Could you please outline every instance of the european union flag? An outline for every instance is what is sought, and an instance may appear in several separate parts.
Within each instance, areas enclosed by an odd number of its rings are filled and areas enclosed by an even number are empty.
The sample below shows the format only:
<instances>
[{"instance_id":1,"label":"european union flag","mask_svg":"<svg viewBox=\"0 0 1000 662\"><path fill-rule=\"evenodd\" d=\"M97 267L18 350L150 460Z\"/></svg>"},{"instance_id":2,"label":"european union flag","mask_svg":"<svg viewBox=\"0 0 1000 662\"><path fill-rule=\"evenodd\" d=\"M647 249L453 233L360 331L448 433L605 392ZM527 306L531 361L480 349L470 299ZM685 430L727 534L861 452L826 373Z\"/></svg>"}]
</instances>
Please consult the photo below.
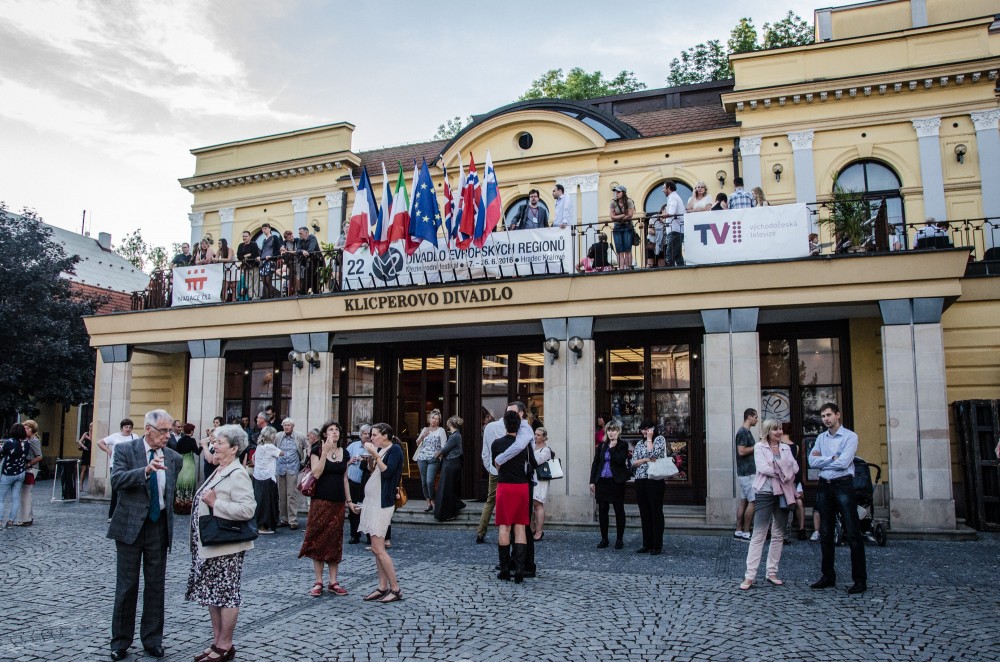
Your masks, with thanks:
<instances>
[{"instance_id":1,"label":"european union flag","mask_svg":"<svg viewBox=\"0 0 1000 662\"><path fill-rule=\"evenodd\" d=\"M420 246L422 241L428 241L436 246L438 233L442 221L435 188L425 159L412 189L411 214L409 230L410 239L407 245L407 254L413 254Z\"/></svg>"}]
</instances>

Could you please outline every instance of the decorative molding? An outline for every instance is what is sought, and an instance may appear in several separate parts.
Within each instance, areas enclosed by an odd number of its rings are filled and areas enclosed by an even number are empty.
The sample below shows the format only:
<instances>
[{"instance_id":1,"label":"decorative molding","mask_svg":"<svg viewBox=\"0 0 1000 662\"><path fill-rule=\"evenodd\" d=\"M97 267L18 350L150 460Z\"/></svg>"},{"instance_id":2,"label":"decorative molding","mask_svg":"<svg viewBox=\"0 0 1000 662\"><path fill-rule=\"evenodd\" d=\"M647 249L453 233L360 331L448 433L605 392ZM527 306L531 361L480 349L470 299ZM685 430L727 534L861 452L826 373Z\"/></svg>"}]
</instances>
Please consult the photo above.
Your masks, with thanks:
<instances>
[{"instance_id":1,"label":"decorative molding","mask_svg":"<svg viewBox=\"0 0 1000 662\"><path fill-rule=\"evenodd\" d=\"M204 224L205 212L192 212L188 214L189 221L192 227L199 227Z\"/></svg>"},{"instance_id":2,"label":"decorative molding","mask_svg":"<svg viewBox=\"0 0 1000 662\"><path fill-rule=\"evenodd\" d=\"M793 147L793 151L804 150L811 150L815 133L814 130L807 130L807 131L787 133L787 136Z\"/></svg>"},{"instance_id":3,"label":"decorative molding","mask_svg":"<svg viewBox=\"0 0 1000 662\"><path fill-rule=\"evenodd\" d=\"M292 198L291 202L293 207L293 212L298 213L308 212L309 208L309 197L307 196Z\"/></svg>"},{"instance_id":4,"label":"decorative molding","mask_svg":"<svg viewBox=\"0 0 1000 662\"><path fill-rule=\"evenodd\" d=\"M186 185L185 189L192 193L208 190L241 186L276 180L322 173L331 171L343 167L342 161L325 161L312 164L285 168L254 174L248 174L243 176L226 178Z\"/></svg>"},{"instance_id":5,"label":"decorative molding","mask_svg":"<svg viewBox=\"0 0 1000 662\"><path fill-rule=\"evenodd\" d=\"M969 113L974 124L976 131L991 130L997 130L1000 119L1000 109L992 109L988 110L980 111Z\"/></svg>"},{"instance_id":6,"label":"decorative molding","mask_svg":"<svg viewBox=\"0 0 1000 662\"><path fill-rule=\"evenodd\" d=\"M941 122L941 117L932 117L928 118L911 119L911 122L917 134L918 138L930 137L934 137L938 136Z\"/></svg>"},{"instance_id":7,"label":"decorative molding","mask_svg":"<svg viewBox=\"0 0 1000 662\"><path fill-rule=\"evenodd\" d=\"M594 192L598 190L600 175L599 173L591 173L593 174L575 175L560 177L556 179L556 183L562 184L564 188L570 191L579 186L581 192L585 193L590 192Z\"/></svg>"},{"instance_id":8,"label":"decorative molding","mask_svg":"<svg viewBox=\"0 0 1000 662\"><path fill-rule=\"evenodd\" d=\"M328 209L339 208L343 206L343 197L342 193L330 193L325 195L325 199Z\"/></svg>"},{"instance_id":9,"label":"decorative molding","mask_svg":"<svg viewBox=\"0 0 1000 662\"><path fill-rule=\"evenodd\" d=\"M747 137L739 137L739 145L740 153L746 156L756 156L760 154L760 150L763 137L761 136L751 136Z\"/></svg>"},{"instance_id":10,"label":"decorative molding","mask_svg":"<svg viewBox=\"0 0 1000 662\"><path fill-rule=\"evenodd\" d=\"M230 207L228 208L222 208L218 210L219 215L220 219L220 223L233 223L235 215L235 208Z\"/></svg>"}]
</instances>

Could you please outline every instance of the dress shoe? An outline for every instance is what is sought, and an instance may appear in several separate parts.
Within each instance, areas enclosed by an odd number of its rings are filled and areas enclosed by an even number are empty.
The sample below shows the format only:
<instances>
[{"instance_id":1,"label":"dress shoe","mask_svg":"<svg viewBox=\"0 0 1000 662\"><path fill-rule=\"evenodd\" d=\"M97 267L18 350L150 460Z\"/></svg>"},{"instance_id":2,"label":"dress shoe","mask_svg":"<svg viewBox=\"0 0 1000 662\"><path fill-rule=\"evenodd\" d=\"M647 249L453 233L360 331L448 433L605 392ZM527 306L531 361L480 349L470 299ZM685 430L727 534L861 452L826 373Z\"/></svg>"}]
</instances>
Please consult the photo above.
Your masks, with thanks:
<instances>
[{"instance_id":1,"label":"dress shoe","mask_svg":"<svg viewBox=\"0 0 1000 662\"><path fill-rule=\"evenodd\" d=\"M650 549L644 546L638 549L636 553L641 554L645 554L650 552Z\"/></svg>"},{"instance_id":2,"label":"dress shoe","mask_svg":"<svg viewBox=\"0 0 1000 662\"><path fill-rule=\"evenodd\" d=\"M607 548L609 545L609 541L606 539L602 539L597 546L598 550L599 549Z\"/></svg>"},{"instance_id":3,"label":"dress shoe","mask_svg":"<svg viewBox=\"0 0 1000 662\"><path fill-rule=\"evenodd\" d=\"M658 549L654 549L649 552L651 556L656 556L662 554L662 550Z\"/></svg>"},{"instance_id":4,"label":"dress shoe","mask_svg":"<svg viewBox=\"0 0 1000 662\"><path fill-rule=\"evenodd\" d=\"M128 655L128 649L116 649L112 650L110 656L112 660L116 661L125 659Z\"/></svg>"},{"instance_id":5,"label":"dress shoe","mask_svg":"<svg viewBox=\"0 0 1000 662\"><path fill-rule=\"evenodd\" d=\"M349 539L348 544L359 544L360 542L360 536L354 536Z\"/></svg>"},{"instance_id":6,"label":"dress shoe","mask_svg":"<svg viewBox=\"0 0 1000 662\"><path fill-rule=\"evenodd\" d=\"M151 656L156 658L160 658L164 657L165 653L164 648L160 645L153 645L155 646L145 647L145 651Z\"/></svg>"},{"instance_id":7,"label":"dress shoe","mask_svg":"<svg viewBox=\"0 0 1000 662\"><path fill-rule=\"evenodd\" d=\"M475 540L476 544L484 544L485 542L485 536L481 535L477 535Z\"/></svg>"},{"instance_id":8,"label":"dress shoe","mask_svg":"<svg viewBox=\"0 0 1000 662\"><path fill-rule=\"evenodd\" d=\"M837 586L836 585L835 579L825 577L821 577L818 581L810 585L810 588L818 590L833 587Z\"/></svg>"},{"instance_id":9,"label":"dress shoe","mask_svg":"<svg viewBox=\"0 0 1000 662\"><path fill-rule=\"evenodd\" d=\"M624 545L623 546L623 541L619 540L614 544L614 550L619 550L623 549Z\"/></svg>"},{"instance_id":10,"label":"dress shoe","mask_svg":"<svg viewBox=\"0 0 1000 662\"><path fill-rule=\"evenodd\" d=\"M850 594L860 594L866 592L867 586L865 582L855 582L852 586L848 588L847 593Z\"/></svg>"}]
</instances>

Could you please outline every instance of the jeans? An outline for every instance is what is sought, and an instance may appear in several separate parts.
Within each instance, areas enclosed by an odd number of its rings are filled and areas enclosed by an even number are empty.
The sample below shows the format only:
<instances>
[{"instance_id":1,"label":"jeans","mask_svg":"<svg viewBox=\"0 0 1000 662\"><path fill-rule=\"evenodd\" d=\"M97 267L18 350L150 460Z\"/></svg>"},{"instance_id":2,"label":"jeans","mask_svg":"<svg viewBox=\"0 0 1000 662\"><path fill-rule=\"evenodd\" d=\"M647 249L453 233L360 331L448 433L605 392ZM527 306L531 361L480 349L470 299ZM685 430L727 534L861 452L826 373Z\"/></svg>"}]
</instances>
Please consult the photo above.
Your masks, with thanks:
<instances>
[{"instance_id":1,"label":"jeans","mask_svg":"<svg viewBox=\"0 0 1000 662\"><path fill-rule=\"evenodd\" d=\"M425 500L432 502L435 498L435 480L441 465L439 460L418 460L418 466L420 475L422 492Z\"/></svg>"},{"instance_id":2,"label":"jeans","mask_svg":"<svg viewBox=\"0 0 1000 662\"><path fill-rule=\"evenodd\" d=\"M853 478L848 476L832 480L820 479L817 496L816 507L820 514L821 565L822 577L830 581L835 581L835 548L834 539L835 517L839 513L843 519L842 539L850 546L853 582L865 584L867 579L864 543L860 533L860 523L858 518L856 498L853 487Z\"/></svg>"},{"instance_id":3,"label":"jeans","mask_svg":"<svg viewBox=\"0 0 1000 662\"><path fill-rule=\"evenodd\" d=\"M0 524L10 521L16 520L19 510L22 487L24 482L25 472L20 473L12 476L4 475L0 476ZM4 517L6 502L9 496L11 500L11 509L8 517Z\"/></svg>"},{"instance_id":4,"label":"jeans","mask_svg":"<svg viewBox=\"0 0 1000 662\"><path fill-rule=\"evenodd\" d=\"M762 554L764 544L769 528L771 532L771 542L769 546L766 564L766 576L776 576L783 546L783 533L788 511L778 508L780 495L762 493L757 493L754 502L755 508L754 512L753 531L747 556L745 579L754 580L756 576Z\"/></svg>"},{"instance_id":5,"label":"jeans","mask_svg":"<svg viewBox=\"0 0 1000 662\"><path fill-rule=\"evenodd\" d=\"M685 264L682 253L682 249L684 234L676 232L670 232L667 236L666 251L665 262L666 266L684 266Z\"/></svg>"}]
</instances>

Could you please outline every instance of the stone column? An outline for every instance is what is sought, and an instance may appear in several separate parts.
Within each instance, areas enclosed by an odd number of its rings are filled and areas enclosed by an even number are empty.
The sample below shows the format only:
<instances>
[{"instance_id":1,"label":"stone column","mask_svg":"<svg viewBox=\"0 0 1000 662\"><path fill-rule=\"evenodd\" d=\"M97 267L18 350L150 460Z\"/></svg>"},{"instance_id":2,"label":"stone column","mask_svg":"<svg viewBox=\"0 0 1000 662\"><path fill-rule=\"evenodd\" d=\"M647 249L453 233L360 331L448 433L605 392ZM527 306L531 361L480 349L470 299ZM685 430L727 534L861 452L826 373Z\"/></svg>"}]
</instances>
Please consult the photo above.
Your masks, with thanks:
<instances>
[{"instance_id":1,"label":"stone column","mask_svg":"<svg viewBox=\"0 0 1000 662\"><path fill-rule=\"evenodd\" d=\"M924 210L925 216L932 216L939 220L947 220L947 211L945 203L943 175L939 137L941 117L930 117L911 120L918 137L921 179L924 196Z\"/></svg>"},{"instance_id":2,"label":"stone column","mask_svg":"<svg viewBox=\"0 0 1000 662\"><path fill-rule=\"evenodd\" d=\"M816 201L817 195L812 147L815 133L812 129L807 131L788 133L788 138L792 145L793 151L793 164L796 194L796 201L800 203L811 203Z\"/></svg>"},{"instance_id":3,"label":"stone column","mask_svg":"<svg viewBox=\"0 0 1000 662\"><path fill-rule=\"evenodd\" d=\"M342 224L345 194L343 191L334 193L326 194L325 198L327 206L327 212L326 243L337 243L343 231Z\"/></svg>"},{"instance_id":4,"label":"stone column","mask_svg":"<svg viewBox=\"0 0 1000 662\"><path fill-rule=\"evenodd\" d=\"M220 224L219 239L225 238L231 249L235 250L235 245L233 239L233 228L235 213L235 209L231 207L219 209Z\"/></svg>"},{"instance_id":5,"label":"stone column","mask_svg":"<svg viewBox=\"0 0 1000 662\"><path fill-rule=\"evenodd\" d=\"M882 345L886 407L890 505L890 519L894 529L913 530L938 529L953 530L956 525L952 487L950 445L942 327L940 322L943 305L942 298L926 298L879 301L883 320Z\"/></svg>"},{"instance_id":6,"label":"stone column","mask_svg":"<svg viewBox=\"0 0 1000 662\"><path fill-rule=\"evenodd\" d=\"M108 455L97 448L96 442L118 431L120 421L130 417L132 378L132 347L127 345L113 345L98 347L95 388L93 430L94 450L92 457L91 484L90 493L94 495L101 493L110 498L110 471ZM140 435L142 428L142 421L137 421L137 427Z\"/></svg>"},{"instance_id":7,"label":"stone column","mask_svg":"<svg viewBox=\"0 0 1000 662\"><path fill-rule=\"evenodd\" d=\"M203 212L193 212L188 214L191 227L190 243L192 248L192 254L194 253L203 236L203 229L205 213Z\"/></svg>"},{"instance_id":8,"label":"stone column","mask_svg":"<svg viewBox=\"0 0 1000 662\"><path fill-rule=\"evenodd\" d=\"M589 473L594 451L593 436L593 423L596 417L594 380L595 376L595 344L592 339L593 317L565 319L561 318L542 320L546 338L554 337L560 340L559 356L553 360L550 354L545 353L545 386L546 428L549 433L549 444L564 466L565 478L550 482L545 516L553 521L588 523L593 521L593 500L589 492ZM569 338L578 338L581 344L579 356L569 349Z\"/></svg>"},{"instance_id":9,"label":"stone column","mask_svg":"<svg viewBox=\"0 0 1000 662\"><path fill-rule=\"evenodd\" d=\"M309 196L296 197L291 200L294 214L294 224L293 233L298 236L297 232L299 227L308 227L307 219L309 206Z\"/></svg>"},{"instance_id":10,"label":"stone column","mask_svg":"<svg viewBox=\"0 0 1000 662\"><path fill-rule=\"evenodd\" d=\"M705 330L703 354L704 358L706 425L706 524L731 526L734 522L739 498L735 469L735 433L743 422L742 412L749 407L760 408L761 395L759 360L759 339L756 331L758 308L746 309L726 309L701 311Z\"/></svg>"},{"instance_id":11,"label":"stone column","mask_svg":"<svg viewBox=\"0 0 1000 662\"><path fill-rule=\"evenodd\" d=\"M1000 132L998 132L998 121L1000 121L1000 108L970 113L976 131L977 149L981 182L982 214L992 223L992 227L984 223L984 238L985 250L1000 245L1000 188L996 184L994 177L988 177L987 173L995 174L1000 171Z\"/></svg>"},{"instance_id":12,"label":"stone column","mask_svg":"<svg viewBox=\"0 0 1000 662\"><path fill-rule=\"evenodd\" d=\"M224 342L217 340L208 340L188 341L188 349L190 354L187 398L186 421L196 426L195 439L201 439L212 425L215 416L224 416L223 405L225 378ZM181 417L181 412L170 412L176 417Z\"/></svg>"},{"instance_id":13,"label":"stone column","mask_svg":"<svg viewBox=\"0 0 1000 662\"><path fill-rule=\"evenodd\" d=\"M741 137L739 144L740 153L742 158L743 176L745 187L748 190L758 186L762 187L760 150L762 141L762 136L751 136L749 137Z\"/></svg>"},{"instance_id":14,"label":"stone column","mask_svg":"<svg viewBox=\"0 0 1000 662\"><path fill-rule=\"evenodd\" d=\"M302 368L293 367L292 384L292 396L290 406L290 417L296 421L296 429L305 433L310 429L319 427L332 416L331 384L333 377L333 356L330 350L331 336L327 333L291 334L292 350L302 362ZM315 352L313 363L309 362L310 352Z\"/></svg>"}]
</instances>

